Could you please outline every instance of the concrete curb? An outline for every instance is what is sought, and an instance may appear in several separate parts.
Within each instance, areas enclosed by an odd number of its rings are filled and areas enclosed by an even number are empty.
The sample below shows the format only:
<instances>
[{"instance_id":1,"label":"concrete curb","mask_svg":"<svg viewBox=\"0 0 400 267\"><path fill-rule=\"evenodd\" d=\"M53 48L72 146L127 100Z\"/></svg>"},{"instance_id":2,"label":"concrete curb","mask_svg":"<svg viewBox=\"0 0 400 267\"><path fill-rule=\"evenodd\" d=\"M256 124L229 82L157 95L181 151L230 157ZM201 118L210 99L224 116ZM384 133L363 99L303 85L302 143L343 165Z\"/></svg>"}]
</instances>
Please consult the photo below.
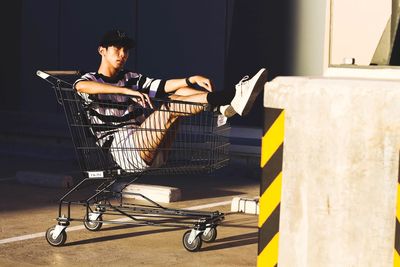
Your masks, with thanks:
<instances>
[{"instance_id":1,"label":"concrete curb","mask_svg":"<svg viewBox=\"0 0 400 267\"><path fill-rule=\"evenodd\" d=\"M122 192L124 198L143 200L143 198L137 195L128 194L130 193L141 194L146 197L156 202L169 203L179 201L181 198L181 191L179 188L164 186L155 185L137 184L129 184ZM119 191L124 187L125 183L116 183L113 188L114 190Z\"/></svg>"},{"instance_id":2,"label":"concrete curb","mask_svg":"<svg viewBox=\"0 0 400 267\"><path fill-rule=\"evenodd\" d=\"M244 197L234 197L232 200L231 207L231 211L234 212L240 212L248 214L255 214L253 215L259 214L259 197L250 198Z\"/></svg>"}]
</instances>

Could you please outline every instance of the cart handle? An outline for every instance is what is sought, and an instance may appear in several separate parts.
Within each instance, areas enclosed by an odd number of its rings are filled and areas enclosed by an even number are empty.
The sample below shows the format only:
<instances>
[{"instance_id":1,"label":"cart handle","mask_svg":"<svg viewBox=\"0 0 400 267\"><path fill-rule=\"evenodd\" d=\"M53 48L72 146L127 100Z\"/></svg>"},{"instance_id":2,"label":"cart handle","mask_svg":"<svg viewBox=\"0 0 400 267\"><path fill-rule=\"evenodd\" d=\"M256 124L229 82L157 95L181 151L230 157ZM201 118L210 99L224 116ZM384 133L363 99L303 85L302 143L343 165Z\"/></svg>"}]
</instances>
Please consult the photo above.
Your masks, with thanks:
<instances>
[{"instance_id":1,"label":"cart handle","mask_svg":"<svg viewBox=\"0 0 400 267\"><path fill-rule=\"evenodd\" d=\"M53 70L55 71L51 70L44 70L46 71L42 71L50 75L58 76L61 75L79 75L82 73L78 70Z\"/></svg>"},{"instance_id":2,"label":"cart handle","mask_svg":"<svg viewBox=\"0 0 400 267\"><path fill-rule=\"evenodd\" d=\"M55 77L52 76L72 75L76 75L80 76L81 71L76 70L66 71L59 70L55 71L45 71L37 70L36 75L42 78L43 79L47 80L47 78L51 76L55 79L58 79Z\"/></svg>"},{"instance_id":3,"label":"cart handle","mask_svg":"<svg viewBox=\"0 0 400 267\"><path fill-rule=\"evenodd\" d=\"M79 71L45 71L37 70L36 74L38 76L51 84L54 90L56 97L58 103L62 105L61 97L60 86L62 82L66 83L60 79L55 76L60 75L76 75L80 73Z\"/></svg>"}]
</instances>

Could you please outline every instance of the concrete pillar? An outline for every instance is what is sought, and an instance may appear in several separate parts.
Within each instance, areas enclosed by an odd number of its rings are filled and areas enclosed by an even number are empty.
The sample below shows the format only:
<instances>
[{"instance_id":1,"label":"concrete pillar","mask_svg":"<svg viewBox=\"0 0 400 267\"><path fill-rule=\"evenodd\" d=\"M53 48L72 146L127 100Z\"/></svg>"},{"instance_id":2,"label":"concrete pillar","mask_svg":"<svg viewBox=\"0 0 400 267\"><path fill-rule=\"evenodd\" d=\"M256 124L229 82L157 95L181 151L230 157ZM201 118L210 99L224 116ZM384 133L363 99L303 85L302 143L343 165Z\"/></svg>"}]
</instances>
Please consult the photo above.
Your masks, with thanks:
<instances>
[{"instance_id":1,"label":"concrete pillar","mask_svg":"<svg viewBox=\"0 0 400 267\"><path fill-rule=\"evenodd\" d=\"M263 202L260 196L260 218L272 203L280 210L277 239L271 239L277 247L278 256L271 252L272 261L276 256L279 266L393 266L396 253L395 246L397 192L399 167L400 131L400 81L347 78L299 77L278 77L265 85L264 107L278 114L283 114L284 136L281 143L279 134L270 135L275 141L263 141L263 145L268 144L283 144L282 165L280 190L276 190L275 198L268 198ZM263 154L276 149L273 147L262 148ZM260 242L264 237L260 229ZM263 222L269 221L270 218L264 218ZM279 161L274 164L279 167Z\"/></svg>"},{"instance_id":2,"label":"concrete pillar","mask_svg":"<svg viewBox=\"0 0 400 267\"><path fill-rule=\"evenodd\" d=\"M324 1L318 0L296 0L297 7L295 10L295 25L294 38L296 45L293 47L294 51L294 59L295 63L294 70L295 75L321 75L323 72L328 59L329 47L328 48L324 41L328 41L327 33L329 36L329 24L329 13L327 13L329 4L329 0Z\"/></svg>"}]
</instances>

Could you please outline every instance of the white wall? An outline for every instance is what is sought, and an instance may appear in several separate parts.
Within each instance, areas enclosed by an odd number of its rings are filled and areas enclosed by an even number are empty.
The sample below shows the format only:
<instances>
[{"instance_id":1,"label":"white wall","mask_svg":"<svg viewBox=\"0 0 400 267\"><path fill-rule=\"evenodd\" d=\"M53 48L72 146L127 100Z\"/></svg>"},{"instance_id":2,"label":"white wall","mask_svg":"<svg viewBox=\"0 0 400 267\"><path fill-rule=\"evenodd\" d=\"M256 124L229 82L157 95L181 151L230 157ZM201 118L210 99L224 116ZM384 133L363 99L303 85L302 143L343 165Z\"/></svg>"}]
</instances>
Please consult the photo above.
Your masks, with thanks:
<instances>
[{"instance_id":1,"label":"white wall","mask_svg":"<svg viewBox=\"0 0 400 267\"><path fill-rule=\"evenodd\" d=\"M338 65L343 63L343 58L348 57L355 58L356 64L365 66L370 64L383 33L391 15L392 5L392 0L328 0L324 1L318 0L299 0L296 12L295 61L295 75L322 75L329 64ZM390 34L386 37L390 43Z\"/></svg>"},{"instance_id":2,"label":"white wall","mask_svg":"<svg viewBox=\"0 0 400 267\"><path fill-rule=\"evenodd\" d=\"M331 26L330 63L336 65L342 63L344 57L350 57L355 58L356 65L369 65L391 15L392 0L331 0ZM389 39L390 42L390 36L387 36Z\"/></svg>"}]
</instances>

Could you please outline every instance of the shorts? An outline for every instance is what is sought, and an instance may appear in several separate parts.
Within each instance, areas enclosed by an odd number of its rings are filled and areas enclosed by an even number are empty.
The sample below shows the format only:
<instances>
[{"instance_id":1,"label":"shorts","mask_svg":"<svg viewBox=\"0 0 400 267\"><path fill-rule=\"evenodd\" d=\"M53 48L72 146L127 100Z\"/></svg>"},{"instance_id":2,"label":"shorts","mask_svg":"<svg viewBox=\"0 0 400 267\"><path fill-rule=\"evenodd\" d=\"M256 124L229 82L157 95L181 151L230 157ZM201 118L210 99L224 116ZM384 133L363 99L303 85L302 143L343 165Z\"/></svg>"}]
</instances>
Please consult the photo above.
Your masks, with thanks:
<instances>
[{"instance_id":1,"label":"shorts","mask_svg":"<svg viewBox=\"0 0 400 267\"><path fill-rule=\"evenodd\" d=\"M140 155L140 148L137 148L135 144L133 135L136 130L135 128L120 128L117 132L113 134L114 139L110 148L110 152L113 157L114 161L124 170L128 172L139 172L144 170L150 167L143 159Z\"/></svg>"}]
</instances>

